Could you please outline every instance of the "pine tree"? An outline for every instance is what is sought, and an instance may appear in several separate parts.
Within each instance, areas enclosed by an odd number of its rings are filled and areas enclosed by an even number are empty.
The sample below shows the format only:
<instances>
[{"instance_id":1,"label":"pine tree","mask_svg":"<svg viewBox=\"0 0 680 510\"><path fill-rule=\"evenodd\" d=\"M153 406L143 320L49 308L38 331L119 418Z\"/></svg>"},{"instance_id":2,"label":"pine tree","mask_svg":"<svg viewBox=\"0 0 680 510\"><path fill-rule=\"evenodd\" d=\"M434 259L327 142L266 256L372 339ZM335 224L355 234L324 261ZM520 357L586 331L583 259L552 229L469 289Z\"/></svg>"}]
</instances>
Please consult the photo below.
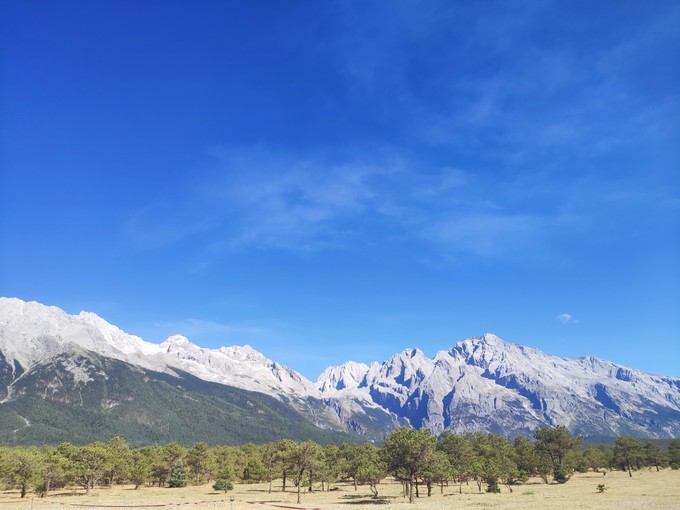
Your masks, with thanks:
<instances>
[{"instance_id":1,"label":"pine tree","mask_svg":"<svg viewBox=\"0 0 680 510\"><path fill-rule=\"evenodd\" d=\"M182 461L180 458L174 465L171 471L170 476L168 482L168 486L172 488L185 487L187 484L186 472Z\"/></svg>"},{"instance_id":2,"label":"pine tree","mask_svg":"<svg viewBox=\"0 0 680 510\"><path fill-rule=\"evenodd\" d=\"M425 429L417 430L401 427L391 432L384 442L383 454L388 470L397 478L407 483L409 491L409 503L413 503L414 492L413 490L417 480L425 468L433 460L436 444L436 440L429 430Z\"/></svg>"}]
</instances>

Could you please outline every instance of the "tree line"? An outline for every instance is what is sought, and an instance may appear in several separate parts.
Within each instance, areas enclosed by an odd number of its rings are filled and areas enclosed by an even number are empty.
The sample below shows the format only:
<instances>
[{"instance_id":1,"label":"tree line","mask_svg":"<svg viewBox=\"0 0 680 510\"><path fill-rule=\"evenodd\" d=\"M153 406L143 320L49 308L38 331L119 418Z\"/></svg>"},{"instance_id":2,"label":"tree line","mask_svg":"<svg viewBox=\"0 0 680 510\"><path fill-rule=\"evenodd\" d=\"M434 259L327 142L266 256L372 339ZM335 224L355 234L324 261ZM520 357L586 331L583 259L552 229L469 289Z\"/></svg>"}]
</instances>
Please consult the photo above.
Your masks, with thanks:
<instances>
[{"instance_id":1,"label":"tree line","mask_svg":"<svg viewBox=\"0 0 680 510\"><path fill-rule=\"evenodd\" d=\"M431 495L434 487L444 488L453 485L461 492L463 484L475 483L479 491L498 492L526 482L529 477L541 477L545 483L566 483L574 472L625 470L632 477L634 471L647 467L657 470L668 467L680 469L680 439L672 440L665 451L653 442L644 443L632 437L620 437L610 446L584 448L581 438L572 436L563 426L536 430L532 441L520 435L512 441L493 433L444 433L436 438L427 429L417 430L404 427L394 430L380 447L371 443L322 446L313 441L297 442L285 440L260 445L212 446L201 441L188 448L175 443L132 448L120 437L81 446L63 443L58 446L0 448L0 486L19 490L22 498L31 490L41 497L53 490L77 485L87 492L97 486L132 484L138 489L148 485L175 487L213 483L216 490L229 490L235 483L268 483L269 491L295 489L299 503L302 492L315 490L330 491L337 482L351 483L355 490L366 486L374 498L379 498L379 484L388 477L402 484L404 496L411 502L422 494Z\"/></svg>"}]
</instances>

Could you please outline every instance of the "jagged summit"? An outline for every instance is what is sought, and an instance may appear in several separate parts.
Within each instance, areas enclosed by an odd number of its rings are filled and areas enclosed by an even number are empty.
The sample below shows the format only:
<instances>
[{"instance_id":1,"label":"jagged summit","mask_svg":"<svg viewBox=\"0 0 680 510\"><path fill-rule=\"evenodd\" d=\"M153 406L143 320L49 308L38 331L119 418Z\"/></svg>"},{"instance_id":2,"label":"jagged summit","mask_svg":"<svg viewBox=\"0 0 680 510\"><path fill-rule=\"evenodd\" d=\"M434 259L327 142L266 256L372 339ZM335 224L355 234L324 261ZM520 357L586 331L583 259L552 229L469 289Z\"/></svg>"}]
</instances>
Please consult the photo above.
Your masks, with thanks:
<instances>
[{"instance_id":1,"label":"jagged summit","mask_svg":"<svg viewBox=\"0 0 680 510\"><path fill-rule=\"evenodd\" d=\"M58 308L12 298L0 298L0 403L13 399L13 383L31 370L57 363L82 385L95 376L69 360L74 356L87 357L89 353L180 378L186 372L200 379L270 395L292 406L316 425L356 431L379 439L392 428L402 424L428 428L435 432L484 430L508 435L531 434L537 427L562 424L578 435L608 437L624 434L660 437L680 437L680 379L653 375L594 357L567 359L506 341L490 333L464 340L430 358L417 348L404 349L381 363L366 364L351 361L325 369L314 384L290 368L271 360L247 344L212 349L200 347L181 335L173 335L159 345L126 333L91 312L70 315Z\"/></svg>"},{"instance_id":2,"label":"jagged summit","mask_svg":"<svg viewBox=\"0 0 680 510\"><path fill-rule=\"evenodd\" d=\"M324 370L317 380L316 387L322 392L347 389L352 388L357 388L364 382L366 374L369 370L369 366L363 363L349 361L337 366L330 366Z\"/></svg>"},{"instance_id":3,"label":"jagged summit","mask_svg":"<svg viewBox=\"0 0 680 510\"><path fill-rule=\"evenodd\" d=\"M652 375L593 357L570 359L549 355L537 349L506 341L493 334L488 334L463 340L450 349L439 351L432 360L416 349L406 349L383 362L372 364L359 386L346 385L335 370L326 370L317 381L317 387L325 394L348 398L362 397L418 427L426 427L436 432L447 431L489 430L509 435L528 434L537 427L561 424L582 435L609 437L621 434L645 435L653 437L669 437L680 433L680 379Z\"/></svg>"}]
</instances>

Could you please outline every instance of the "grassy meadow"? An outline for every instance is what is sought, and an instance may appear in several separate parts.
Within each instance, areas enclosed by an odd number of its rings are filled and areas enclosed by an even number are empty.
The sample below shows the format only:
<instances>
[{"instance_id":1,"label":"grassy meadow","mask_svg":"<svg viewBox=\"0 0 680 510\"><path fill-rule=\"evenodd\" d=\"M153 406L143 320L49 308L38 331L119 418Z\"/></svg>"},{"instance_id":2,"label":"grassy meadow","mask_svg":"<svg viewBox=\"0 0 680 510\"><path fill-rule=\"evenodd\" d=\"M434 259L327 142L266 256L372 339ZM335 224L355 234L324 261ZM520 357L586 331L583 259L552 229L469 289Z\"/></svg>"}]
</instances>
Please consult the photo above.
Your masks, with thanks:
<instances>
[{"instance_id":1,"label":"grassy meadow","mask_svg":"<svg viewBox=\"0 0 680 510\"><path fill-rule=\"evenodd\" d=\"M627 473L619 471L608 472L606 476L596 473L576 474L565 485L545 484L539 479L531 479L526 484L514 486L511 494L504 485L500 494L479 493L474 482L462 486L462 495L458 493L458 485L445 487L442 495L439 487L434 487L432 497L426 497L426 488L421 486L421 496L412 506L401 494L401 484L387 481L379 485L380 499L372 499L369 486L360 486L356 492L350 484L334 484L334 491L303 493L301 504L297 505L294 487L280 493L280 481L275 481L274 492L268 494L268 484L236 484L234 490L226 494L214 491L210 485L194 486L178 489L147 487L136 490L130 486L117 486L113 488L96 488L88 497L81 491L72 489L52 492L42 500L29 493L23 501L16 490L0 492L0 509L43 509L156 508L227 509L231 510L293 508L333 510L378 509L388 510L414 508L433 510L444 508L517 510L532 509L618 509L680 509L680 470L667 469L660 471L644 469L633 473L632 479ZM605 493L598 493L597 484L606 484Z\"/></svg>"}]
</instances>

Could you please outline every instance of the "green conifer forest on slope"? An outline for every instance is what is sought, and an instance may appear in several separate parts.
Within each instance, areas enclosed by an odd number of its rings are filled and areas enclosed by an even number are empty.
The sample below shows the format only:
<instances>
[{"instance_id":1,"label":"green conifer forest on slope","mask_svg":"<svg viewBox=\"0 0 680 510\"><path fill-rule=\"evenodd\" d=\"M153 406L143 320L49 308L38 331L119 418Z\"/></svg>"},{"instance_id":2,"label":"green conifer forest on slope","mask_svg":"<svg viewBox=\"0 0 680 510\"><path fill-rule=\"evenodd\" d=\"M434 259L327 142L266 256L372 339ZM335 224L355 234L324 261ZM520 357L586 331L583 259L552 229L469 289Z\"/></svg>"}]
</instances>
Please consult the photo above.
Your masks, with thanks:
<instances>
[{"instance_id":1,"label":"green conifer forest on slope","mask_svg":"<svg viewBox=\"0 0 680 510\"><path fill-rule=\"evenodd\" d=\"M117 436L124 437L130 445L161 444L173 441L188 445L198 441L205 441L211 444L227 444L262 443L284 438L299 440L311 439L323 443L348 441L348 435L318 428L286 404L266 395L205 381L186 373L180 373L180 378L167 374L143 370L114 359L98 357L90 352L58 359L34 369L15 382L11 401L0 404L0 445L25 445L56 444L66 441L76 444L84 444ZM65 363L76 363L90 380L81 382L63 367Z\"/></svg>"}]
</instances>

